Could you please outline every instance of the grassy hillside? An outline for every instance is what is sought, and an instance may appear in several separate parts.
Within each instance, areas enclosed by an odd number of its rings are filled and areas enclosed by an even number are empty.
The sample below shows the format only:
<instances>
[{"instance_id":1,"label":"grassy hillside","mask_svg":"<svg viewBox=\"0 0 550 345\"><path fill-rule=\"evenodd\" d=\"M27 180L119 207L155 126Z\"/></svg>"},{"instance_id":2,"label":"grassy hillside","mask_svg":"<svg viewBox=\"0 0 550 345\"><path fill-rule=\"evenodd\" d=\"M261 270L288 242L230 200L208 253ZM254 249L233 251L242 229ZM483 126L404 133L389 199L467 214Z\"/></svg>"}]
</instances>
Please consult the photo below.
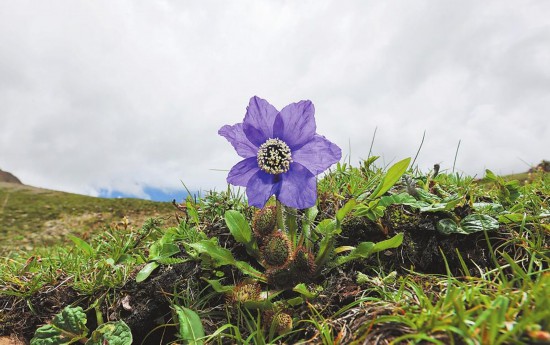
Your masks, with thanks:
<instances>
[{"instance_id":1,"label":"grassy hillside","mask_svg":"<svg viewBox=\"0 0 550 345\"><path fill-rule=\"evenodd\" d=\"M231 190L207 193L202 199L181 205L180 222L159 219L137 220L157 214L173 214L172 206L135 200L105 200L19 187L1 189L2 219L10 239L3 242L6 249L22 242L34 248L0 257L0 336L12 336L34 344L51 344L69 334L75 342L129 344L132 337L135 344L544 344L550 344L550 174L535 173L522 183L488 173L481 182L459 174L422 173L409 167L410 159L403 160L386 169L378 168L373 157L356 167L340 163L318 183L318 205L307 210L293 210L271 201L262 211L249 206L241 195ZM38 240L47 239L50 220L87 236L47 247L36 246ZM126 215L135 223L106 226ZM69 326L61 320L73 320Z\"/></svg>"},{"instance_id":2,"label":"grassy hillside","mask_svg":"<svg viewBox=\"0 0 550 345\"><path fill-rule=\"evenodd\" d=\"M110 199L98 198L43 189L19 184L0 182L0 253L5 253L9 250L14 249L30 250L37 245L51 244L66 240L66 235L70 233L86 238L92 233L110 226L120 221L125 217L135 226L141 226L148 217L168 217L173 216L175 208L169 203L161 203L136 199Z\"/></svg>"}]
</instances>

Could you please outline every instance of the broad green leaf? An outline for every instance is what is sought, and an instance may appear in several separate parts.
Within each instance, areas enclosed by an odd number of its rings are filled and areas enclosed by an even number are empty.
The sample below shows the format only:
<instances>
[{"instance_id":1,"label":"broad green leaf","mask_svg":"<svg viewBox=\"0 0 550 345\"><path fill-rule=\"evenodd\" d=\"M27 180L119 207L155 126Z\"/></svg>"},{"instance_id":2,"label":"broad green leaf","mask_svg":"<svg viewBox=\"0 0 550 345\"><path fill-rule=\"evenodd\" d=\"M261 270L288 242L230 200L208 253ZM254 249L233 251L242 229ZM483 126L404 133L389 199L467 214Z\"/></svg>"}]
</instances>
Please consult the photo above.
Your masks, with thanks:
<instances>
[{"instance_id":1,"label":"broad green leaf","mask_svg":"<svg viewBox=\"0 0 550 345\"><path fill-rule=\"evenodd\" d=\"M51 324L43 326L37 329L34 336L31 340L31 345L39 345L70 344L85 338L88 332L86 325L87 320L86 315L81 307L72 307L68 306L60 313L55 316Z\"/></svg>"},{"instance_id":2,"label":"broad green leaf","mask_svg":"<svg viewBox=\"0 0 550 345\"><path fill-rule=\"evenodd\" d=\"M219 280L206 280L212 287L216 292L221 293L225 293L233 290L234 286L232 285L230 285L226 286L221 284Z\"/></svg>"},{"instance_id":3,"label":"broad green leaf","mask_svg":"<svg viewBox=\"0 0 550 345\"><path fill-rule=\"evenodd\" d=\"M402 176L406 171L409 165L411 158L406 158L396 163L391 167L387 171L382 180L376 189L369 198L371 199L375 199L383 195L395 185L395 184Z\"/></svg>"},{"instance_id":4,"label":"broad green leaf","mask_svg":"<svg viewBox=\"0 0 550 345\"><path fill-rule=\"evenodd\" d=\"M216 243L210 240L202 240L195 243L190 243L189 246L193 248L202 254L206 254L212 258L219 265L235 265L236 261L230 251L226 249L221 247Z\"/></svg>"},{"instance_id":5,"label":"broad green leaf","mask_svg":"<svg viewBox=\"0 0 550 345\"><path fill-rule=\"evenodd\" d=\"M248 223L245 218L240 212L233 210L228 210L225 214L225 221L231 233L237 242L244 244L246 249L249 254L255 257L259 257L259 252L257 244L253 236L252 235L252 231Z\"/></svg>"},{"instance_id":6,"label":"broad green leaf","mask_svg":"<svg viewBox=\"0 0 550 345\"><path fill-rule=\"evenodd\" d=\"M240 212L233 210L229 210L225 212L225 221L231 233L235 239L237 241L244 244L248 244L252 239L252 232L248 223L245 218Z\"/></svg>"},{"instance_id":7,"label":"broad green leaf","mask_svg":"<svg viewBox=\"0 0 550 345\"><path fill-rule=\"evenodd\" d=\"M286 300L286 303L291 306L294 307L300 305L304 303L304 298L302 297L296 297Z\"/></svg>"},{"instance_id":8,"label":"broad green leaf","mask_svg":"<svg viewBox=\"0 0 550 345\"><path fill-rule=\"evenodd\" d=\"M248 275L264 282L266 281L266 279L264 275L259 271L253 268L251 265L244 261L236 261L234 265L244 273Z\"/></svg>"},{"instance_id":9,"label":"broad green leaf","mask_svg":"<svg viewBox=\"0 0 550 345\"><path fill-rule=\"evenodd\" d=\"M465 217L460 223L461 228L467 233L472 233L482 231L493 231L499 229L499 225L498 221L491 217L487 215L477 214L472 214Z\"/></svg>"},{"instance_id":10,"label":"broad green leaf","mask_svg":"<svg viewBox=\"0 0 550 345\"><path fill-rule=\"evenodd\" d=\"M454 233L467 234L467 233L462 230L457 224L454 220L447 218L438 221L436 225L437 230L441 233L446 235Z\"/></svg>"},{"instance_id":11,"label":"broad green leaf","mask_svg":"<svg viewBox=\"0 0 550 345\"><path fill-rule=\"evenodd\" d=\"M198 242L189 244L189 245L200 253L210 256L214 260L216 264L220 266L227 265L232 265L236 267L246 274L256 278L265 282L265 278L262 273L253 268L251 265L243 261L237 261L229 250L221 247L216 243L210 240L203 240Z\"/></svg>"},{"instance_id":12,"label":"broad green leaf","mask_svg":"<svg viewBox=\"0 0 550 345\"><path fill-rule=\"evenodd\" d=\"M402 244L404 234L400 233L389 239L377 243L369 242L363 242L359 244L355 250L345 257L342 257L344 263L354 259L361 258L367 258L371 255L392 248L396 248Z\"/></svg>"},{"instance_id":13,"label":"broad green leaf","mask_svg":"<svg viewBox=\"0 0 550 345\"><path fill-rule=\"evenodd\" d=\"M356 204L356 200L354 199L350 199L342 208L337 211L336 216L337 221L341 223L347 214L354 208Z\"/></svg>"},{"instance_id":14,"label":"broad green leaf","mask_svg":"<svg viewBox=\"0 0 550 345\"><path fill-rule=\"evenodd\" d=\"M173 243L166 243L161 246L157 257L153 258L153 260L157 260L161 258L165 258L169 257L178 253L180 253L180 249L179 246Z\"/></svg>"},{"instance_id":15,"label":"broad green leaf","mask_svg":"<svg viewBox=\"0 0 550 345\"><path fill-rule=\"evenodd\" d=\"M241 305L250 310L256 310L254 309L263 310L272 310L273 308L273 303L269 300L261 300L253 301L255 300L252 300L248 301L243 301Z\"/></svg>"},{"instance_id":16,"label":"broad green leaf","mask_svg":"<svg viewBox=\"0 0 550 345\"><path fill-rule=\"evenodd\" d=\"M416 205L418 202L414 197L409 194L405 192L403 192L403 193L386 196L381 197L380 200L379 205L385 207L396 204L407 205Z\"/></svg>"},{"instance_id":17,"label":"broad green leaf","mask_svg":"<svg viewBox=\"0 0 550 345\"><path fill-rule=\"evenodd\" d=\"M159 263L155 261L151 262L150 262L143 267L138 273L136 276L136 282L140 283L141 282L147 279L154 270L159 267Z\"/></svg>"},{"instance_id":18,"label":"broad green leaf","mask_svg":"<svg viewBox=\"0 0 550 345\"><path fill-rule=\"evenodd\" d=\"M485 210L495 212L503 212L504 210L503 206L500 204L496 203L480 202L476 202L478 203L473 203L472 207L476 210L479 211Z\"/></svg>"},{"instance_id":19,"label":"broad green leaf","mask_svg":"<svg viewBox=\"0 0 550 345\"><path fill-rule=\"evenodd\" d=\"M307 299L312 299L317 297L322 290L322 288L321 287L317 287L314 291L310 291L306 286L304 283L301 283L296 285L292 290L298 293L299 293Z\"/></svg>"},{"instance_id":20,"label":"broad green leaf","mask_svg":"<svg viewBox=\"0 0 550 345\"><path fill-rule=\"evenodd\" d=\"M359 217L367 217L370 221L375 221L382 217L386 208L386 207L380 205L380 199L369 201L368 205L361 204L356 207L355 215Z\"/></svg>"},{"instance_id":21,"label":"broad green leaf","mask_svg":"<svg viewBox=\"0 0 550 345\"><path fill-rule=\"evenodd\" d=\"M113 345L131 345L133 340L131 331L127 324L121 320L120 321L110 322L105 323L101 325L95 330L93 331L91 336L89 340L84 345L102 345L106 344Z\"/></svg>"},{"instance_id":22,"label":"broad green leaf","mask_svg":"<svg viewBox=\"0 0 550 345\"><path fill-rule=\"evenodd\" d=\"M203 338L205 337L204 329L200 318L197 313L190 309L183 307L175 305L174 308L176 312L178 320L179 326L179 335L183 341L184 344L193 345L200 345L204 344Z\"/></svg>"},{"instance_id":23,"label":"broad green leaf","mask_svg":"<svg viewBox=\"0 0 550 345\"><path fill-rule=\"evenodd\" d=\"M499 222L495 219L487 215L475 214L471 214L460 221L460 225L451 219L442 219L437 223L436 227L439 232L446 235L455 233L460 234L469 234L482 231L493 231L499 229Z\"/></svg>"},{"instance_id":24,"label":"broad green leaf","mask_svg":"<svg viewBox=\"0 0 550 345\"><path fill-rule=\"evenodd\" d=\"M348 255L339 257L336 261L337 265L340 265L353 260L361 258L367 258L373 254L382 251L389 249L396 248L402 244L404 234L400 233L389 239L377 243L369 242L362 242L353 250Z\"/></svg>"},{"instance_id":25,"label":"broad green leaf","mask_svg":"<svg viewBox=\"0 0 550 345\"><path fill-rule=\"evenodd\" d=\"M90 256L94 256L95 255L95 251L87 242L80 238L73 235L68 235L69 239L81 250L85 253Z\"/></svg>"},{"instance_id":26,"label":"broad green leaf","mask_svg":"<svg viewBox=\"0 0 550 345\"><path fill-rule=\"evenodd\" d=\"M330 236L334 234L337 229L337 225L335 221L332 219L325 219L319 223L316 228L316 231L324 236Z\"/></svg>"},{"instance_id":27,"label":"broad green leaf","mask_svg":"<svg viewBox=\"0 0 550 345\"><path fill-rule=\"evenodd\" d=\"M399 247L402 243L403 239L403 233L400 233L389 239L378 242L374 244L369 255L389 249L395 248Z\"/></svg>"}]
</instances>

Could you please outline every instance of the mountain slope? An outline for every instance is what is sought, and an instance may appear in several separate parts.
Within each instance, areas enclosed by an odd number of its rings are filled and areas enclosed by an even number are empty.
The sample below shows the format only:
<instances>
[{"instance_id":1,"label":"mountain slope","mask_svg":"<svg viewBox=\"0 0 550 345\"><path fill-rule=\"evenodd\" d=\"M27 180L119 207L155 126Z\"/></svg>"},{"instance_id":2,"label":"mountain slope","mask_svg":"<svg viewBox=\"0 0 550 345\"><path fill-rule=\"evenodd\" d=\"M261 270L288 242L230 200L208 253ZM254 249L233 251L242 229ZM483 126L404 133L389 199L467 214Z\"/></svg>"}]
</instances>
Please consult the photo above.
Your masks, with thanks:
<instances>
[{"instance_id":1,"label":"mountain slope","mask_svg":"<svg viewBox=\"0 0 550 345\"><path fill-rule=\"evenodd\" d=\"M0 254L15 249L30 249L37 245L48 244L67 240L67 235L71 233L85 237L91 232L102 229L127 217L130 222L131 226L141 226L144 220L151 217L161 217L170 218L174 213L174 208L171 204L137 199L105 199L43 189L15 183L0 182Z\"/></svg>"}]
</instances>

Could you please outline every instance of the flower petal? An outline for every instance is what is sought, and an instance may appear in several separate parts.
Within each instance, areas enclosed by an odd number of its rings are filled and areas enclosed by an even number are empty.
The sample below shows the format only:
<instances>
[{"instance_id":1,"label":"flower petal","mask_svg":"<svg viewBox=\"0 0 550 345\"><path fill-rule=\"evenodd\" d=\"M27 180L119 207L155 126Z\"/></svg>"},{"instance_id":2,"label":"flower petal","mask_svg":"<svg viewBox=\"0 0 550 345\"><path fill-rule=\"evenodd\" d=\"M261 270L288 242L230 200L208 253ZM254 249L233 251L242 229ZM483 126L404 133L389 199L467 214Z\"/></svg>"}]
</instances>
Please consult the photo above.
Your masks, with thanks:
<instances>
[{"instance_id":1,"label":"flower petal","mask_svg":"<svg viewBox=\"0 0 550 345\"><path fill-rule=\"evenodd\" d=\"M308 100L290 104L282 109L274 121L273 133L274 137L283 140L292 149L298 149L310 140L315 136L316 127L314 115L315 110L312 102Z\"/></svg>"},{"instance_id":2,"label":"flower petal","mask_svg":"<svg viewBox=\"0 0 550 345\"><path fill-rule=\"evenodd\" d=\"M315 205L317 197L316 180L315 176L307 169L302 165L298 163L291 163L290 171L282 175L282 180L279 192L276 194L280 202L287 206L299 209L303 209L311 207Z\"/></svg>"},{"instance_id":3,"label":"flower petal","mask_svg":"<svg viewBox=\"0 0 550 345\"><path fill-rule=\"evenodd\" d=\"M237 152L241 157L246 158L256 156L258 151L258 147L257 147L249 141L243 131L243 127L242 123L232 125L227 125L223 126L218 132L218 134L226 138L230 142Z\"/></svg>"},{"instance_id":4,"label":"flower petal","mask_svg":"<svg viewBox=\"0 0 550 345\"><path fill-rule=\"evenodd\" d=\"M292 152L292 160L302 165L315 175L320 174L332 165L340 160L342 155L341 149L335 144L331 142L321 135L315 134L314 138L298 149Z\"/></svg>"},{"instance_id":5,"label":"flower petal","mask_svg":"<svg viewBox=\"0 0 550 345\"><path fill-rule=\"evenodd\" d=\"M227 178L227 182L233 185L246 187L250 180L252 176L260 170L258 166L256 157L250 157L242 160L234 166L232 168L229 173Z\"/></svg>"},{"instance_id":6,"label":"flower petal","mask_svg":"<svg viewBox=\"0 0 550 345\"><path fill-rule=\"evenodd\" d=\"M272 195L277 193L281 183L278 179L276 175L272 175L260 170L250 178L249 182L246 187L246 192L249 204L258 208L263 208L268 200Z\"/></svg>"},{"instance_id":7,"label":"flower petal","mask_svg":"<svg viewBox=\"0 0 550 345\"><path fill-rule=\"evenodd\" d=\"M250 99L250 101L243 123L243 130L249 141L258 147L268 139L273 137L273 125L275 118L278 113L277 109L265 100L255 96Z\"/></svg>"}]
</instances>

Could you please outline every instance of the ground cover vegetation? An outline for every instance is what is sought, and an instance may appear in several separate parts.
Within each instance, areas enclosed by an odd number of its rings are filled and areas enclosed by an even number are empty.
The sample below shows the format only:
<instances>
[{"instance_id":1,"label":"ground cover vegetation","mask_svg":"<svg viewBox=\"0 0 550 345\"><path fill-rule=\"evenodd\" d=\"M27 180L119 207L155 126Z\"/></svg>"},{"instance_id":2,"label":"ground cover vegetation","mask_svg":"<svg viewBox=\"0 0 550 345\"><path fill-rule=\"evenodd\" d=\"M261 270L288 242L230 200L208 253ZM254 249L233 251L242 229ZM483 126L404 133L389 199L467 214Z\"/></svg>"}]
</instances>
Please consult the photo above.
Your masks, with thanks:
<instances>
[{"instance_id":1,"label":"ground cover vegetation","mask_svg":"<svg viewBox=\"0 0 550 345\"><path fill-rule=\"evenodd\" d=\"M272 225L278 223L276 202L272 198L262 210L249 206L240 190L212 191L199 198L189 198L176 209L178 220L151 218L142 225L118 223L91 234L87 240L71 236L71 242L25 250L13 250L2 258L0 273L0 333L5 335L16 334L28 341L40 334L39 327L52 324L53 316L73 312L85 320L72 339L92 339L91 332L121 321L131 330L135 344L193 343L357 343L512 344L548 342L550 324L549 215L550 176L540 171L523 183L505 180L489 172L483 181L451 173L419 173L405 160L383 169L373 156L356 167L339 163L318 182L318 202L314 207L296 212L283 208L284 228L273 233Z\"/></svg>"},{"instance_id":2,"label":"ground cover vegetation","mask_svg":"<svg viewBox=\"0 0 550 345\"><path fill-rule=\"evenodd\" d=\"M0 332L37 344L274 344L505 344L550 343L550 230L549 217L550 177L544 170L531 172L526 182L500 177L488 170L481 181L449 171L420 172L409 157L382 167L375 155L355 166L341 162L341 148L316 132L313 104L308 100L290 104L279 111L264 100L253 96L242 123L223 126L219 131L243 158L228 172L228 183L244 187L190 197L174 207L174 219L150 218L140 226L127 219L85 236L78 232L63 237L67 242L24 250L11 249L0 260ZM317 176L333 166L322 178Z\"/></svg>"}]
</instances>

